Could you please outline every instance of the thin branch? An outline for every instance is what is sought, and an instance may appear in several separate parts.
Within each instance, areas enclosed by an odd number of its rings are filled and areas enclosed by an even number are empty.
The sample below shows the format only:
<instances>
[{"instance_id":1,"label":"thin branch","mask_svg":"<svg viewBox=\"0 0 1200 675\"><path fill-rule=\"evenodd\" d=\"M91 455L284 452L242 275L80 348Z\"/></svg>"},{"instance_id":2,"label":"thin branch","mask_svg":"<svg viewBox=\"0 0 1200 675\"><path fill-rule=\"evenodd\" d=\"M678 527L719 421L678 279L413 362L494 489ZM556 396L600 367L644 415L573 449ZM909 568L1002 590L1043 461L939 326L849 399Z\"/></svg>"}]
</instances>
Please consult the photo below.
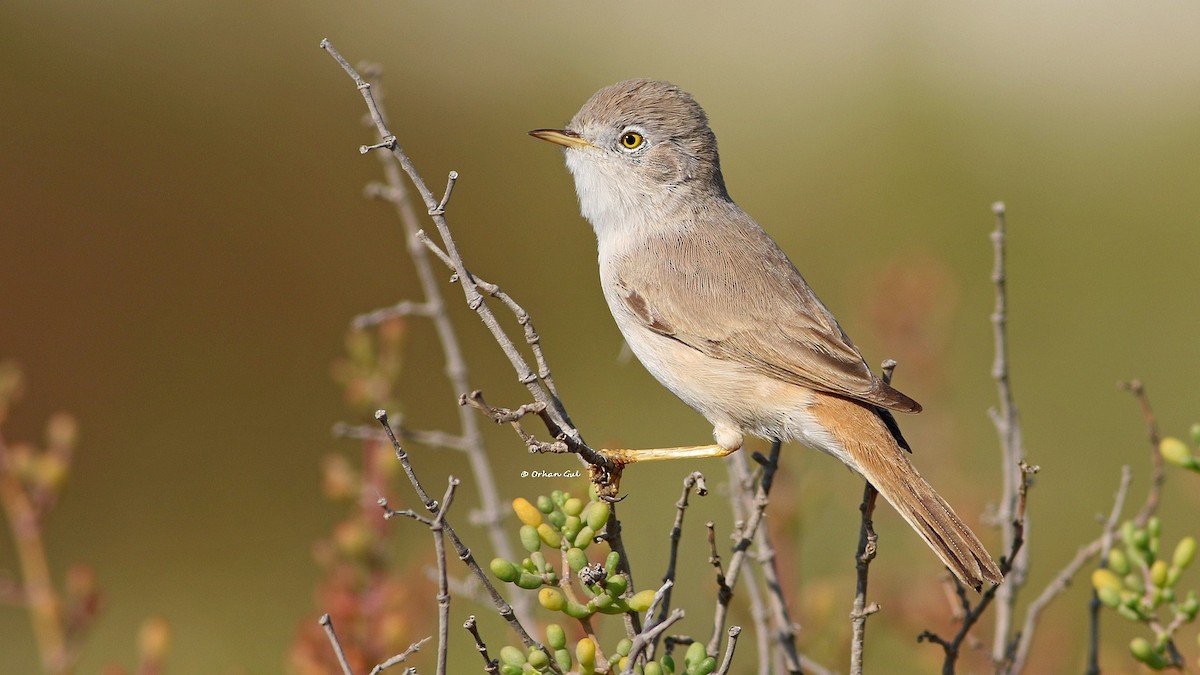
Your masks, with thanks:
<instances>
[{"instance_id":1,"label":"thin branch","mask_svg":"<svg viewBox=\"0 0 1200 675\"><path fill-rule=\"evenodd\" d=\"M457 174L452 173L443 199L435 205L429 192L388 128L385 116L372 93L372 86L378 86L378 69L368 74L375 82L367 82L325 39L319 44L353 80L367 107L372 121L384 142L378 146L392 149L391 153L378 153L386 182L386 188L373 191L392 202L406 235L407 247L425 299L419 303L402 303L354 320L358 326L406 311L429 317L434 325L443 353L446 375L453 392L469 391L466 362L455 329L446 309L439 284L428 257L427 248L418 241L419 219L403 180L402 170L410 175L428 210L437 207L441 219L450 197ZM466 453L480 497L480 510L490 544L498 556L511 559L516 555L501 527L503 516L497 484L488 459L477 417L464 410L459 410L460 435L423 436L420 441L461 450ZM530 598L525 594L516 593L514 598L515 610L519 617L529 620Z\"/></svg>"},{"instance_id":2,"label":"thin branch","mask_svg":"<svg viewBox=\"0 0 1200 675\"><path fill-rule=\"evenodd\" d=\"M862 675L863 671L866 621L867 617L881 609L876 603L866 604L866 596L869 579L869 566L876 556L878 537L874 530L872 519L878 492L869 481L864 481L864 492L860 509L861 519L859 540L855 555L857 577L855 598L850 615L852 626L850 669L851 675ZM898 363L892 359L887 359L881 363L882 379L885 384L891 384Z\"/></svg>"},{"instance_id":3,"label":"thin branch","mask_svg":"<svg viewBox=\"0 0 1200 675\"><path fill-rule=\"evenodd\" d=\"M994 340L994 355L992 374L997 386L998 406L988 411L998 433L1001 449L1002 494L1000 498L998 516L1001 527L1003 550L1015 551L1015 558L1010 563L1011 570L1005 572L1005 580L996 590L997 605L992 654L993 664L1001 664L1005 659L1012 629L1013 617L1018 594L1026 579L1028 564L1028 550L1014 548L1013 543L1017 535L1015 514L1024 479L1020 466L1026 460L1019 417L1012 390L1009 368L1007 326L1008 317L1005 204L997 201L992 207L995 218L995 228L991 235L994 255L994 264L991 278L995 289L995 304L991 318ZM1027 536L1029 526L1027 517L1022 517L1023 536Z\"/></svg>"},{"instance_id":4,"label":"thin branch","mask_svg":"<svg viewBox=\"0 0 1200 675\"><path fill-rule=\"evenodd\" d=\"M1107 568L1109 554L1132 476L1132 471L1129 465L1123 465L1121 473L1120 484L1116 493L1113 507L1107 520L1105 521L1101 538L1101 549L1099 553L1099 568ZM1088 609L1089 619L1089 633L1086 674L1097 675L1101 672L1099 665L1100 612L1102 605L1096 592L1093 587Z\"/></svg>"},{"instance_id":5,"label":"thin branch","mask_svg":"<svg viewBox=\"0 0 1200 675\"><path fill-rule=\"evenodd\" d=\"M973 627L983 615L996 596L999 586L992 586L983 592L978 603L972 605L962 583L955 579L956 590L964 611L964 615L958 631L952 639L946 639L928 630L922 631L917 638L918 642L927 641L941 646L944 652L942 675L952 675L963 644ZM1002 574L1007 575L1012 568L1013 561L1019 553L1024 542L1023 529L1027 492L1032 481L1032 477L1040 468L1023 462L1020 466L1022 473L1022 479L1018 491L1018 499L1013 518L1013 528L1014 538L1008 555L1001 558L999 566Z\"/></svg>"},{"instance_id":6,"label":"thin branch","mask_svg":"<svg viewBox=\"0 0 1200 675\"><path fill-rule=\"evenodd\" d=\"M492 675L496 675L499 671L499 665L497 660L489 657L487 647L478 630L476 623L476 617L471 614L462 626L470 632L474 640L476 649L485 663L484 671Z\"/></svg>"},{"instance_id":7,"label":"thin branch","mask_svg":"<svg viewBox=\"0 0 1200 675\"><path fill-rule=\"evenodd\" d=\"M878 537L874 530L872 518L878 492L868 481L864 481L864 490L862 502L860 506L861 521L859 542L855 557L857 574L856 594L851 614L852 630L850 669L851 675L863 675L863 655L867 617L881 609L876 603L866 604L866 596L868 584L869 567L876 555Z\"/></svg>"},{"instance_id":8,"label":"thin branch","mask_svg":"<svg viewBox=\"0 0 1200 675\"><path fill-rule=\"evenodd\" d=\"M632 675L639 659L643 657L643 652L653 644L663 632L676 622L683 618L685 612L681 609L675 609L663 620L647 626L633 638L633 642L622 675Z\"/></svg>"},{"instance_id":9,"label":"thin branch","mask_svg":"<svg viewBox=\"0 0 1200 675\"><path fill-rule=\"evenodd\" d=\"M347 660L343 649L336 635L330 615L326 613L319 618L319 623L323 627L337 658L344 675L354 675Z\"/></svg>"},{"instance_id":10,"label":"thin branch","mask_svg":"<svg viewBox=\"0 0 1200 675\"><path fill-rule=\"evenodd\" d=\"M404 662L414 653L418 651L427 642L432 639L432 636L427 636L421 640L410 645L405 651L394 656L378 664L370 671L370 675L377 675L381 672L386 669Z\"/></svg>"},{"instance_id":11,"label":"thin branch","mask_svg":"<svg viewBox=\"0 0 1200 675\"><path fill-rule=\"evenodd\" d=\"M450 597L448 590L444 539L445 517L460 481L451 475L448 479L448 485L442 501L430 528L433 534L437 564L438 592L436 598L438 607L439 633L437 668L437 675L446 675L449 634L449 619Z\"/></svg>"},{"instance_id":12,"label":"thin branch","mask_svg":"<svg viewBox=\"0 0 1200 675\"><path fill-rule=\"evenodd\" d=\"M727 675L731 666L734 653L736 648L738 637L742 629L740 626L731 626L728 631L728 641L724 657L716 675Z\"/></svg>"},{"instance_id":13,"label":"thin branch","mask_svg":"<svg viewBox=\"0 0 1200 675\"><path fill-rule=\"evenodd\" d=\"M675 519L669 534L669 552L667 566L662 579L664 586L661 603L658 607L658 614L657 621L661 622L665 619L670 609L671 593L675 580L679 545L681 539L683 522L686 510L689 505L688 499L693 488L698 496L706 496L708 492L704 476L700 471L694 471L683 480L683 489L680 496L675 505L676 509ZM652 646L657 648L657 642Z\"/></svg>"},{"instance_id":14,"label":"thin branch","mask_svg":"<svg viewBox=\"0 0 1200 675\"><path fill-rule=\"evenodd\" d=\"M529 634L520 620L515 616L512 606L505 601L489 578L480 567L470 550L464 545L451 525L443 516L442 522L445 534L449 537L459 557L483 586L500 615L518 635L525 646L546 649ZM439 504L431 498L417 477L406 453L389 426L386 412L382 410L376 412L376 417L389 437L396 454L418 497L430 512L437 512ZM561 669L552 661L550 667L555 673L561 673Z\"/></svg>"}]
</instances>

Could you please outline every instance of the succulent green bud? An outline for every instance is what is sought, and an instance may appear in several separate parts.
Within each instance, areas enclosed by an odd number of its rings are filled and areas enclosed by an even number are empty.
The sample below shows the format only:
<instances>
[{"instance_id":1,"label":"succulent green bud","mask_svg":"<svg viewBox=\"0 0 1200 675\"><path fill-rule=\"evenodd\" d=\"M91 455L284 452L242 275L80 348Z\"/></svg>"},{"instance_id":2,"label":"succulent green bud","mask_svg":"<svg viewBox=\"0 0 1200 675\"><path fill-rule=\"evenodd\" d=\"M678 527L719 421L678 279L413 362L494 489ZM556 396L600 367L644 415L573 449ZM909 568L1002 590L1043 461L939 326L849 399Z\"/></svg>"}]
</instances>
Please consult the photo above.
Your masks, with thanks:
<instances>
[{"instance_id":1,"label":"succulent green bud","mask_svg":"<svg viewBox=\"0 0 1200 675\"><path fill-rule=\"evenodd\" d=\"M536 527L542 523L542 516L538 509L526 499L519 497L512 501L512 507L519 520L524 524L529 526Z\"/></svg>"},{"instance_id":2,"label":"succulent green bud","mask_svg":"<svg viewBox=\"0 0 1200 675\"><path fill-rule=\"evenodd\" d=\"M701 642L697 641L689 645L684 658L685 666L689 673L693 671L707 656L705 645Z\"/></svg>"},{"instance_id":3,"label":"succulent green bud","mask_svg":"<svg viewBox=\"0 0 1200 675\"><path fill-rule=\"evenodd\" d=\"M663 675L664 672L661 666L656 662L648 662L645 667L643 671L643 675Z\"/></svg>"},{"instance_id":4,"label":"succulent green bud","mask_svg":"<svg viewBox=\"0 0 1200 675\"><path fill-rule=\"evenodd\" d=\"M567 494L560 490L554 490L551 494L551 498L554 503L557 507L561 508L565 502L568 496Z\"/></svg>"},{"instance_id":5,"label":"succulent green bud","mask_svg":"<svg viewBox=\"0 0 1200 675\"><path fill-rule=\"evenodd\" d=\"M1141 622L1143 619L1143 615L1136 609L1127 604L1123 604L1117 608L1119 614L1129 620L1135 622Z\"/></svg>"},{"instance_id":6,"label":"succulent green bud","mask_svg":"<svg viewBox=\"0 0 1200 675\"><path fill-rule=\"evenodd\" d=\"M588 637L584 637L577 642L575 650L576 658L580 665L589 669L594 669L595 665L596 646L592 639Z\"/></svg>"},{"instance_id":7,"label":"succulent green bud","mask_svg":"<svg viewBox=\"0 0 1200 675\"><path fill-rule=\"evenodd\" d=\"M1091 579L1094 588L1098 591L1103 588L1118 592L1121 590L1122 586L1121 580L1112 570L1100 568L1093 571Z\"/></svg>"},{"instance_id":8,"label":"succulent green bud","mask_svg":"<svg viewBox=\"0 0 1200 675\"><path fill-rule=\"evenodd\" d=\"M1125 576L1123 580L1124 586L1136 593L1141 594L1145 589L1143 582L1143 577L1136 571Z\"/></svg>"},{"instance_id":9,"label":"succulent green bud","mask_svg":"<svg viewBox=\"0 0 1200 675\"><path fill-rule=\"evenodd\" d=\"M1122 601L1120 593L1109 587L1104 587L1100 588L1096 588L1097 595L1102 604L1111 608L1115 609L1120 606Z\"/></svg>"},{"instance_id":10,"label":"succulent green bud","mask_svg":"<svg viewBox=\"0 0 1200 675\"><path fill-rule=\"evenodd\" d=\"M1132 546L1134 537L1135 528L1134 524L1130 519L1123 522L1120 530L1122 539L1125 543Z\"/></svg>"},{"instance_id":11,"label":"succulent green bud","mask_svg":"<svg viewBox=\"0 0 1200 675\"><path fill-rule=\"evenodd\" d=\"M563 508L564 512L569 516L578 516L583 512L584 502L578 498L570 498L564 503Z\"/></svg>"},{"instance_id":12,"label":"succulent green bud","mask_svg":"<svg viewBox=\"0 0 1200 675\"><path fill-rule=\"evenodd\" d=\"M586 515L586 519L587 525L597 532L601 531L606 524L610 516L611 508L609 504L602 501L592 503Z\"/></svg>"},{"instance_id":13,"label":"succulent green bud","mask_svg":"<svg viewBox=\"0 0 1200 675\"><path fill-rule=\"evenodd\" d=\"M1159 444L1159 451L1163 459L1168 462L1186 468L1191 468L1196 462L1196 460L1187 446L1182 440L1174 437L1164 437Z\"/></svg>"},{"instance_id":14,"label":"succulent green bud","mask_svg":"<svg viewBox=\"0 0 1200 675\"><path fill-rule=\"evenodd\" d=\"M551 611L561 611L566 605L566 599L563 593L558 588L550 587L543 587L538 594L539 603L545 608Z\"/></svg>"},{"instance_id":15,"label":"succulent green bud","mask_svg":"<svg viewBox=\"0 0 1200 675\"><path fill-rule=\"evenodd\" d=\"M582 526L582 520L577 516L568 515L564 524L561 528L563 535L570 541L574 542Z\"/></svg>"},{"instance_id":16,"label":"succulent green bud","mask_svg":"<svg viewBox=\"0 0 1200 675\"><path fill-rule=\"evenodd\" d=\"M1152 644L1144 638L1139 637L1132 640L1130 644L1130 650L1133 656L1139 661L1156 670L1160 670L1167 665L1167 661L1162 654L1155 650Z\"/></svg>"},{"instance_id":17,"label":"succulent green bud","mask_svg":"<svg viewBox=\"0 0 1200 675\"><path fill-rule=\"evenodd\" d=\"M620 554L616 551L611 551L606 558L604 567L608 576L611 576L617 568L620 562Z\"/></svg>"},{"instance_id":18,"label":"succulent green bud","mask_svg":"<svg viewBox=\"0 0 1200 675\"><path fill-rule=\"evenodd\" d=\"M531 666L538 671L546 668L549 666L550 660L549 656L544 651L535 648L529 652L528 661Z\"/></svg>"},{"instance_id":19,"label":"succulent green bud","mask_svg":"<svg viewBox=\"0 0 1200 675\"><path fill-rule=\"evenodd\" d=\"M650 607L655 594L655 590L644 590L630 597L627 602L631 610L639 613L647 611Z\"/></svg>"},{"instance_id":20,"label":"succulent green bud","mask_svg":"<svg viewBox=\"0 0 1200 675\"><path fill-rule=\"evenodd\" d=\"M588 605L594 609L600 611L612 606L614 602L613 596L606 594L599 594L589 601Z\"/></svg>"},{"instance_id":21,"label":"succulent green bud","mask_svg":"<svg viewBox=\"0 0 1200 675\"><path fill-rule=\"evenodd\" d=\"M1180 540L1175 549L1172 558L1172 565L1182 570L1187 568L1195 558L1197 550L1197 542L1193 537L1187 536Z\"/></svg>"},{"instance_id":22,"label":"succulent green bud","mask_svg":"<svg viewBox=\"0 0 1200 675\"><path fill-rule=\"evenodd\" d=\"M616 645L616 653L621 656L624 657L630 654L632 647L632 641L628 638L624 638Z\"/></svg>"},{"instance_id":23,"label":"succulent green bud","mask_svg":"<svg viewBox=\"0 0 1200 675\"><path fill-rule=\"evenodd\" d=\"M545 556L539 551L531 552L530 560L533 564L535 569L538 573L545 573L547 570L547 562Z\"/></svg>"},{"instance_id":24,"label":"succulent green bud","mask_svg":"<svg viewBox=\"0 0 1200 675\"><path fill-rule=\"evenodd\" d=\"M502 675L523 675L524 671L523 665L507 664L501 664L499 670Z\"/></svg>"},{"instance_id":25,"label":"succulent green bud","mask_svg":"<svg viewBox=\"0 0 1200 675\"><path fill-rule=\"evenodd\" d=\"M562 672L567 672L571 670L573 662L570 652L566 648L555 649L554 655L555 661Z\"/></svg>"},{"instance_id":26,"label":"succulent green bud","mask_svg":"<svg viewBox=\"0 0 1200 675\"><path fill-rule=\"evenodd\" d=\"M584 525L579 531L574 538L573 541L575 545L581 548L585 548L592 543L592 540L595 535L595 531L590 526Z\"/></svg>"},{"instance_id":27,"label":"succulent green bud","mask_svg":"<svg viewBox=\"0 0 1200 675\"><path fill-rule=\"evenodd\" d=\"M536 532L542 542L551 548L556 549L561 545L561 539L558 533L548 523L543 523L537 527Z\"/></svg>"},{"instance_id":28,"label":"succulent green bud","mask_svg":"<svg viewBox=\"0 0 1200 675\"><path fill-rule=\"evenodd\" d=\"M520 574L520 570L512 562L502 558L494 558L489 565L492 574L502 581L511 583L516 581Z\"/></svg>"},{"instance_id":29,"label":"succulent green bud","mask_svg":"<svg viewBox=\"0 0 1200 675\"><path fill-rule=\"evenodd\" d=\"M1145 529L1135 529L1133 535L1133 546L1140 551L1149 551L1151 538L1150 533Z\"/></svg>"},{"instance_id":30,"label":"succulent green bud","mask_svg":"<svg viewBox=\"0 0 1200 675\"><path fill-rule=\"evenodd\" d=\"M1150 579L1152 584L1158 588L1162 588L1166 586L1168 571L1168 564L1163 560L1156 560L1150 568Z\"/></svg>"},{"instance_id":31,"label":"succulent green bud","mask_svg":"<svg viewBox=\"0 0 1200 675\"><path fill-rule=\"evenodd\" d=\"M550 497L545 495L541 495L537 497L536 503L538 510L544 514L550 514L554 509L554 504Z\"/></svg>"},{"instance_id":32,"label":"succulent green bud","mask_svg":"<svg viewBox=\"0 0 1200 675\"><path fill-rule=\"evenodd\" d=\"M541 540L538 533L538 529L529 525L522 525L519 531L519 536L523 547L530 553L540 550L541 544Z\"/></svg>"},{"instance_id":33,"label":"succulent green bud","mask_svg":"<svg viewBox=\"0 0 1200 675\"><path fill-rule=\"evenodd\" d=\"M615 597L621 596L627 588L628 580L624 575L618 574L608 578L605 583L605 589L607 593Z\"/></svg>"},{"instance_id":34,"label":"succulent green bud","mask_svg":"<svg viewBox=\"0 0 1200 675\"><path fill-rule=\"evenodd\" d=\"M1186 599L1179 605L1178 610L1189 622L1194 620L1200 611L1200 601L1195 590L1191 590L1188 594Z\"/></svg>"},{"instance_id":35,"label":"succulent green bud","mask_svg":"<svg viewBox=\"0 0 1200 675\"><path fill-rule=\"evenodd\" d=\"M528 590L532 590L540 588L543 584L543 578L537 574L526 572L522 572L514 583L519 587Z\"/></svg>"},{"instance_id":36,"label":"succulent green bud","mask_svg":"<svg viewBox=\"0 0 1200 675\"><path fill-rule=\"evenodd\" d=\"M587 606L577 602L569 601L566 606L565 613L572 618L580 620L590 618L595 612Z\"/></svg>"},{"instance_id":37,"label":"succulent green bud","mask_svg":"<svg viewBox=\"0 0 1200 675\"><path fill-rule=\"evenodd\" d=\"M675 662L673 656L666 654L659 660L666 671L668 675L674 675L675 671Z\"/></svg>"},{"instance_id":38,"label":"succulent green bud","mask_svg":"<svg viewBox=\"0 0 1200 675\"><path fill-rule=\"evenodd\" d=\"M717 667L717 662L715 658L710 656L701 661L694 670L695 675L709 675L715 671Z\"/></svg>"},{"instance_id":39,"label":"succulent green bud","mask_svg":"<svg viewBox=\"0 0 1200 675\"><path fill-rule=\"evenodd\" d=\"M499 659L501 663L519 666L524 665L527 660L523 651L510 645L507 645L501 648L499 655Z\"/></svg>"},{"instance_id":40,"label":"succulent green bud","mask_svg":"<svg viewBox=\"0 0 1200 675\"><path fill-rule=\"evenodd\" d=\"M566 645L566 637L565 632L561 625L552 623L548 625L546 629L547 643L552 649L563 649Z\"/></svg>"},{"instance_id":41,"label":"succulent green bud","mask_svg":"<svg viewBox=\"0 0 1200 675\"><path fill-rule=\"evenodd\" d=\"M1124 576L1130 572L1130 567L1128 559L1123 552L1115 548L1110 551L1107 559L1108 563L1108 568L1112 570L1117 576Z\"/></svg>"},{"instance_id":42,"label":"succulent green bud","mask_svg":"<svg viewBox=\"0 0 1200 675\"><path fill-rule=\"evenodd\" d=\"M561 529L565 523L567 516L560 510L554 510L546 516L546 521L556 528Z\"/></svg>"},{"instance_id":43,"label":"succulent green bud","mask_svg":"<svg viewBox=\"0 0 1200 675\"><path fill-rule=\"evenodd\" d=\"M567 559L568 565L573 572L578 572L590 563L586 555L580 548L572 548L567 551Z\"/></svg>"}]
</instances>

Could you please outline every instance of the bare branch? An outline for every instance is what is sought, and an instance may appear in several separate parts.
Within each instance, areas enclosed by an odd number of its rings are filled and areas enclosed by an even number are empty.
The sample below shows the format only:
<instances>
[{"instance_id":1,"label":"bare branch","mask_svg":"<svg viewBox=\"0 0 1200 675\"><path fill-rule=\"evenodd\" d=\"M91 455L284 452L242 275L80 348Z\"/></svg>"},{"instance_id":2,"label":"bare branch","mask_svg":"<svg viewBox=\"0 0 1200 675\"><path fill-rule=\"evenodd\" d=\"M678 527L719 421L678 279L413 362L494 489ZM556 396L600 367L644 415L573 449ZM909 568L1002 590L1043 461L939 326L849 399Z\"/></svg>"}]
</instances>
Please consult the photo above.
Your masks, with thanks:
<instances>
[{"instance_id":1,"label":"bare branch","mask_svg":"<svg viewBox=\"0 0 1200 675\"><path fill-rule=\"evenodd\" d=\"M473 637L477 651L484 661L484 672L495 675L499 672L498 661L489 657L487 647L482 638L478 630L476 623L476 617L472 615L464 622L463 627L470 632Z\"/></svg>"},{"instance_id":2,"label":"bare branch","mask_svg":"<svg viewBox=\"0 0 1200 675\"><path fill-rule=\"evenodd\" d=\"M432 639L432 636L427 636L421 640L410 645L405 651L390 658L385 661L378 664L370 671L370 675L377 675L381 672L391 667L405 662L409 656L418 651L427 642Z\"/></svg>"},{"instance_id":3,"label":"bare branch","mask_svg":"<svg viewBox=\"0 0 1200 675\"><path fill-rule=\"evenodd\" d=\"M1012 551L1016 558L1010 561L1010 571L1006 571L1004 581L996 591L997 603L992 652L993 664L1004 663L1010 638L1017 596L1026 579L1028 564L1028 550L1012 546L1017 535L1015 513L1025 479L1020 468L1025 459L1020 421L1011 386L1009 368L1007 327L1008 313L1007 292L1005 204L996 201L992 208L995 218L995 228L991 235L994 257L992 280L995 290L995 305L991 317L994 339L994 356L992 374L997 386L998 407L988 411L999 436L1001 451L1002 494L999 503L998 518L1001 528L1003 550ZM1021 526L1024 537L1028 531L1028 518L1023 516Z\"/></svg>"},{"instance_id":4,"label":"bare branch","mask_svg":"<svg viewBox=\"0 0 1200 675\"><path fill-rule=\"evenodd\" d=\"M323 627L337 658L344 675L354 675L347 660L343 649L336 635L330 615L326 613L319 618L319 623Z\"/></svg>"}]
</instances>

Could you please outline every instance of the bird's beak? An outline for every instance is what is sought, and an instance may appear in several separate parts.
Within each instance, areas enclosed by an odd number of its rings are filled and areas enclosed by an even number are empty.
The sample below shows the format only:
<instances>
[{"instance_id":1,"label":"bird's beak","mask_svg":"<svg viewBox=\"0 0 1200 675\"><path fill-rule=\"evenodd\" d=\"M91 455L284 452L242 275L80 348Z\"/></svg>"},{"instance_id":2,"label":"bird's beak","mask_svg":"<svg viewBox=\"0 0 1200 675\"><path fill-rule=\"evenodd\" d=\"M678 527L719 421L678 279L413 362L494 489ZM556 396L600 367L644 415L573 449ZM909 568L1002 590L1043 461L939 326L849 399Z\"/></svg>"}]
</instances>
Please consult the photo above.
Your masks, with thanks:
<instances>
[{"instance_id":1,"label":"bird's beak","mask_svg":"<svg viewBox=\"0 0 1200 675\"><path fill-rule=\"evenodd\" d=\"M550 129L539 129L528 132L531 136L569 148L575 148L592 147L591 143L585 140L577 133L573 131L565 129L560 130Z\"/></svg>"}]
</instances>

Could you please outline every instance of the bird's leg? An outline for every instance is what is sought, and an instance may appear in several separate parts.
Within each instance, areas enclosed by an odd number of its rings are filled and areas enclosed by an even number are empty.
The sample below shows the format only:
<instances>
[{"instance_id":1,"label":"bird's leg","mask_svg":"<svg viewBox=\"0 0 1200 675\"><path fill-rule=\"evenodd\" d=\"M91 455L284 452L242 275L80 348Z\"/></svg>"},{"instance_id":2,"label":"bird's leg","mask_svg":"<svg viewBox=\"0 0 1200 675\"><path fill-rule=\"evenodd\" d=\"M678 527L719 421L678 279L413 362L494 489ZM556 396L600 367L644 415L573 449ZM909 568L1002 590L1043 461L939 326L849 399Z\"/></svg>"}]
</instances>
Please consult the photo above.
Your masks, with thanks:
<instances>
[{"instance_id":1,"label":"bird's leg","mask_svg":"<svg viewBox=\"0 0 1200 675\"><path fill-rule=\"evenodd\" d=\"M612 461L616 468L616 471L607 471L595 465L591 466L591 481L596 485L598 495L606 501L618 501L619 485L623 469L627 464L644 461L695 458L722 457L740 449L740 445L730 448L717 444L645 449L598 449L600 453Z\"/></svg>"},{"instance_id":2,"label":"bird's leg","mask_svg":"<svg viewBox=\"0 0 1200 675\"><path fill-rule=\"evenodd\" d=\"M738 447L728 448L718 444L644 449L601 449L599 452L618 464L628 464L638 462L657 460L706 458L713 457L723 457L739 449Z\"/></svg>"}]
</instances>

